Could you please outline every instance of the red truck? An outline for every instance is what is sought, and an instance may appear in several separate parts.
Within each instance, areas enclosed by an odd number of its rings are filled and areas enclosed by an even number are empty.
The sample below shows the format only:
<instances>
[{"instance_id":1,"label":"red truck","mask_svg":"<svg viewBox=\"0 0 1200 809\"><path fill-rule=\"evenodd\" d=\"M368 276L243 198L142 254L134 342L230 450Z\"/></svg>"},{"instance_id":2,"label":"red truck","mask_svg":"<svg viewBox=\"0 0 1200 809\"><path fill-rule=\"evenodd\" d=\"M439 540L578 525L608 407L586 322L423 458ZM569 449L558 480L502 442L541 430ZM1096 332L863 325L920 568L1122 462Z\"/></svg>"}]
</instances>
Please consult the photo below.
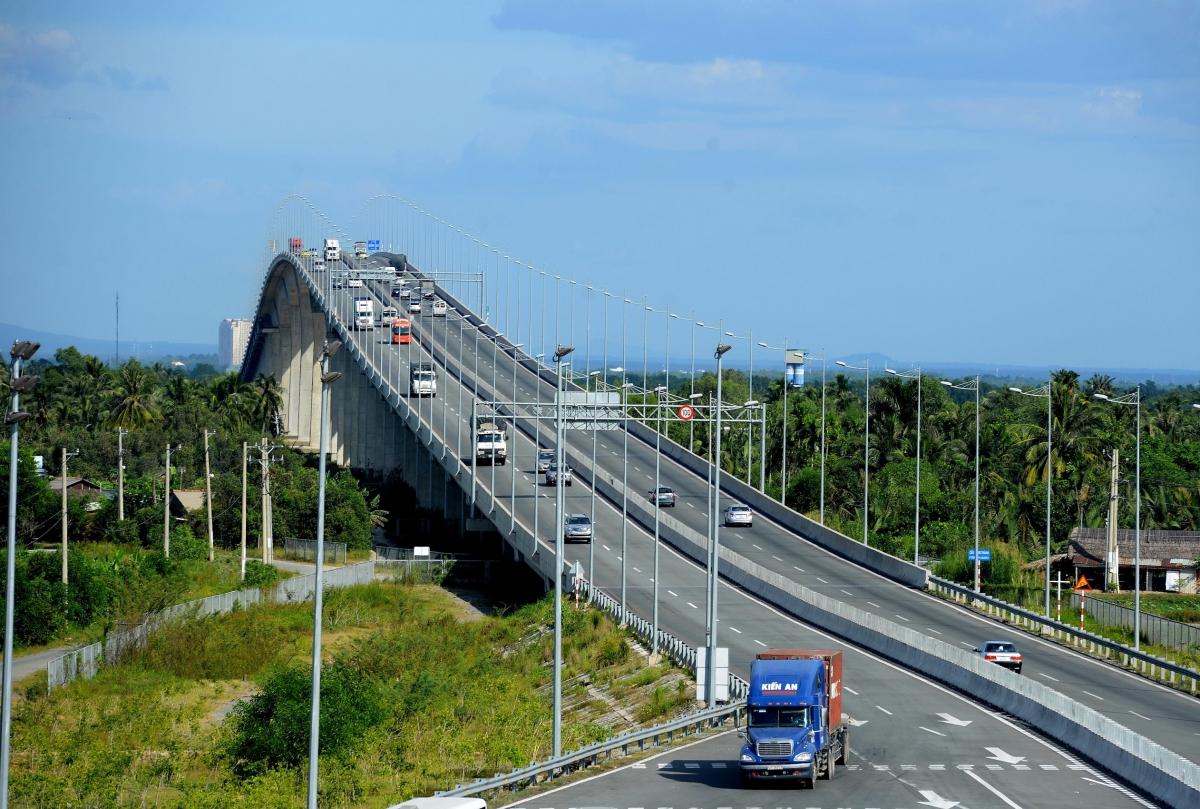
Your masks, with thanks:
<instances>
[{"instance_id":1,"label":"red truck","mask_svg":"<svg viewBox=\"0 0 1200 809\"><path fill-rule=\"evenodd\" d=\"M302 239L292 237L289 241L289 251L296 255L300 255L303 249L302 244Z\"/></svg>"}]
</instances>

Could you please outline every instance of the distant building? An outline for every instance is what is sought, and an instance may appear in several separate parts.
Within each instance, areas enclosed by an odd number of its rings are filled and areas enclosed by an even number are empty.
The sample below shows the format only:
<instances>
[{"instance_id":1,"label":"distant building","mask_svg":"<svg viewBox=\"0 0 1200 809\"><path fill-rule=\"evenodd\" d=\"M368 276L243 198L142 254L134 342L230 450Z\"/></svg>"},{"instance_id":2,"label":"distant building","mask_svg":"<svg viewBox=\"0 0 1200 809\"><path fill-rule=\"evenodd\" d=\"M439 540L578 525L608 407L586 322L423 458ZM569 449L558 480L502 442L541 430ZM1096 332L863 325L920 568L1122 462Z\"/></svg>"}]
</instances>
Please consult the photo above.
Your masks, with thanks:
<instances>
[{"instance_id":1,"label":"distant building","mask_svg":"<svg viewBox=\"0 0 1200 809\"><path fill-rule=\"evenodd\" d=\"M1142 529L1141 555L1142 591L1196 593L1198 559L1200 559L1200 532ZM1105 557L1107 553L1107 528L1073 528L1070 535L1070 554L1076 577L1086 575L1090 583L1098 589L1103 587L1105 579ZM1118 529L1117 534L1120 586L1122 590L1134 590L1134 556L1135 532L1131 529Z\"/></svg>"},{"instance_id":2,"label":"distant building","mask_svg":"<svg viewBox=\"0 0 1200 809\"><path fill-rule=\"evenodd\" d=\"M221 322L219 333L219 363L224 366L235 366L240 367L243 361L251 332L252 322L247 319L226 319Z\"/></svg>"}]
</instances>

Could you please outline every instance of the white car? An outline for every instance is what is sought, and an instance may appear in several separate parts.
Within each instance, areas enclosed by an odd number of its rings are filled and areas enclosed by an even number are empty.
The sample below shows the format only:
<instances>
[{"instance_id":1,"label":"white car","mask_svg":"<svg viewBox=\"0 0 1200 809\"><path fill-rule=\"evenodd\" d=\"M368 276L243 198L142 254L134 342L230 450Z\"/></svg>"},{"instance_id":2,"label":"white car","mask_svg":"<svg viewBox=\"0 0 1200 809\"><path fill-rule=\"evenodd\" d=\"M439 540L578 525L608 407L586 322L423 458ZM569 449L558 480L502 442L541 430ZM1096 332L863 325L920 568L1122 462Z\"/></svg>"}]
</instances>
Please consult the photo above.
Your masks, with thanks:
<instances>
[{"instance_id":1,"label":"white car","mask_svg":"<svg viewBox=\"0 0 1200 809\"><path fill-rule=\"evenodd\" d=\"M446 302L441 300L435 300L432 305L432 315L435 317L446 317L448 309L448 306Z\"/></svg>"},{"instance_id":2,"label":"white car","mask_svg":"<svg viewBox=\"0 0 1200 809\"><path fill-rule=\"evenodd\" d=\"M590 518L584 514L568 514L565 519L564 530L564 541L568 543L577 541L591 543L593 530Z\"/></svg>"},{"instance_id":3,"label":"white car","mask_svg":"<svg viewBox=\"0 0 1200 809\"><path fill-rule=\"evenodd\" d=\"M542 449L538 451L537 464L537 472L545 472L552 463L554 463L556 454L554 449Z\"/></svg>"},{"instance_id":4,"label":"white car","mask_svg":"<svg viewBox=\"0 0 1200 809\"><path fill-rule=\"evenodd\" d=\"M749 507L743 504L732 504L724 510L724 525L728 527L737 526L752 527L753 523L753 512Z\"/></svg>"},{"instance_id":5,"label":"white car","mask_svg":"<svg viewBox=\"0 0 1200 809\"><path fill-rule=\"evenodd\" d=\"M421 314L421 301L418 299L410 299L408 306L408 312L411 314Z\"/></svg>"},{"instance_id":6,"label":"white car","mask_svg":"<svg viewBox=\"0 0 1200 809\"><path fill-rule=\"evenodd\" d=\"M1008 668L1019 674L1022 669L1022 656L1013 643L1005 641L986 641L972 651L989 661L1003 667Z\"/></svg>"},{"instance_id":7,"label":"white car","mask_svg":"<svg viewBox=\"0 0 1200 809\"><path fill-rule=\"evenodd\" d=\"M655 503L662 507L674 507L676 504L676 494L671 487L660 485L656 493L654 489L649 490L649 499L651 503Z\"/></svg>"}]
</instances>

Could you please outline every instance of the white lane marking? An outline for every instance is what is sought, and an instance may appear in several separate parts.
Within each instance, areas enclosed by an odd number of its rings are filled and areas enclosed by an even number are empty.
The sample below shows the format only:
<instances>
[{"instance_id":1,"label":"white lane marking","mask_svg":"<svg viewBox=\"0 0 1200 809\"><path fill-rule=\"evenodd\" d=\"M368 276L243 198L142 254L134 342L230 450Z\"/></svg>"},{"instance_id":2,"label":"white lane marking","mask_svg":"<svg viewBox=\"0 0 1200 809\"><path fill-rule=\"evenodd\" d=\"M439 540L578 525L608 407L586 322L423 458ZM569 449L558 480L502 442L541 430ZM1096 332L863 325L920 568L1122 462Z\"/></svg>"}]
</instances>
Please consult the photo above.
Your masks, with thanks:
<instances>
[{"instance_id":1,"label":"white lane marking","mask_svg":"<svg viewBox=\"0 0 1200 809\"><path fill-rule=\"evenodd\" d=\"M941 635L942 633L938 631L931 628L927 627L927 630L934 633L935 634Z\"/></svg>"},{"instance_id":2,"label":"white lane marking","mask_svg":"<svg viewBox=\"0 0 1200 809\"><path fill-rule=\"evenodd\" d=\"M767 645L756 639L755 638L754 642L761 646L766 647Z\"/></svg>"},{"instance_id":3,"label":"white lane marking","mask_svg":"<svg viewBox=\"0 0 1200 809\"><path fill-rule=\"evenodd\" d=\"M946 737L946 734L928 728L923 726L919 726L919 728L932 734L944 737Z\"/></svg>"},{"instance_id":4,"label":"white lane marking","mask_svg":"<svg viewBox=\"0 0 1200 809\"><path fill-rule=\"evenodd\" d=\"M843 690L848 692L856 696L858 696L858 692L855 691L843 685Z\"/></svg>"},{"instance_id":5,"label":"white lane marking","mask_svg":"<svg viewBox=\"0 0 1200 809\"><path fill-rule=\"evenodd\" d=\"M961 641L959 642L966 646L970 648L974 648L972 644L967 642Z\"/></svg>"},{"instance_id":6,"label":"white lane marking","mask_svg":"<svg viewBox=\"0 0 1200 809\"><path fill-rule=\"evenodd\" d=\"M974 772L969 770L963 771L982 785L1014 809L1021 809L1021 807L993 786L987 782Z\"/></svg>"},{"instance_id":7,"label":"white lane marking","mask_svg":"<svg viewBox=\"0 0 1200 809\"><path fill-rule=\"evenodd\" d=\"M616 558L620 561L623 561L623 559L622 557L618 555Z\"/></svg>"},{"instance_id":8,"label":"white lane marking","mask_svg":"<svg viewBox=\"0 0 1200 809\"><path fill-rule=\"evenodd\" d=\"M741 630L739 630L731 626L730 629L736 633L741 634L742 634Z\"/></svg>"},{"instance_id":9,"label":"white lane marking","mask_svg":"<svg viewBox=\"0 0 1200 809\"><path fill-rule=\"evenodd\" d=\"M673 596L678 597L677 595L678 594L672 591L668 590L667 590L668 593Z\"/></svg>"},{"instance_id":10,"label":"white lane marking","mask_svg":"<svg viewBox=\"0 0 1200 809\"><path fill-rule=\"evenodd\" d=\"M607 551L611 552L611 550L607 545L603 545L602 543L602 547Z\"/></svg>"},{"instance_id":11,"label":"white lane marking","mask_svg":"<svg viewBox=\"0 0 1200 809\"><path fill-rule=\"evenodd\" d=\"M840 591L846 594L853 596L853 593L850 592L843 589Z\"/></svg>"},{"instance_id":12,"label":"white lane marking","mask_svg":"<svg viewBox=\"0 0 1200 809\"><path fill-rule=\"evenodd\" d=\"M816 577L818 581L828 584L827 580L824 579L820 577Z\"/></svg>"},{"instance_id":13,"label":"white lane marking","mask_svg":"<svg viewBox=\"0 0 1200 809\"><path fill-rule=\"evenodd\" d=\"M698 607L694 604L690 602L684 602L686 603L691 607L694 609L698 609Z\"/></svg>"},{"instance_id":14,"label":"white lane marking","mask_svg":"<svg viewBox=\"0 0 1200 809\"><path fill-rule=\"evenodd\" d=\"M876 705L875 707L880 710L886 714L890 715L894 715L889 711L888 710L883 708L880 706Z\"/></svg>"},{"instance_id":15,"label":"white lane marking","mask_svg":"<svg viewBox=\"0 0 1200 809\"><path fill-rule=\"evenodd\" d=\"M895 617L899 618L907 622L911 622L909 621L911 620L899 614L895 614Z\"/></svg>"},{"instance_id":16,"label":"white lane marking","mask_svg":"<svg viewBox=\"0 0 1200 809\"><path fill-rule=\"evenodd\" d=\"M805 571L799 567L793 566L794 569L803 573Z\"/></svg>"},{"instance_id":17,"label":"white lane marking","mask_svg":"<svg viewBox=\"0 0 1200 809\"><path fill-rule=\"evenodd\" d=\"M876 604L873 602L868 601L865 603L867 603L879 609L881 609L880 605Z\"/></svg>"},{"instance_id":18,"label":"white lane marking","mask_svg":"<svg viewBox=\"0 0 1200 809\"><path fill-rule=\"evenodd\" d=\"M633 570L636 572L643 572L639 569L633 566Z\"/></svg>"},{"instance_id":19,"label":"white lane marking","mask_svg":"<svg viewBox=\"0 0 1200 809\"><path fill-rule=\"evenodd\" d=\"M777 560L778 561L783 561L780 557L772 555L772 558Z\"/></svg>"},{"instance_id":20,"label":"white lane marking","mask_svg":"<svg viewBox=\"0 0 1200 809\"><path fill-rule=\"evenodd\" d=\"M1057 682L1061 682L1058 679L1049 675L1042 673L1039 672L1039 676Z\"/></svg>"},{"instance_id":21,"label":"white lane marking","mask_svg":"<svg viewBox=\"0 0 1200 809\"><path fill-rule=\"evenodd\" d=\"M694 508L694 505L690 503L686 503L687 506ZM716 766L715 764L714 766Z\"/></svg>"},{"instance_id":22,"label":"white lane marking","mask_svg":"<svg viewBox=\"0 0 1200 809\"><path fill-rule=\"evenodd\" d=\"M652 577L651 577L648 579L652 582L654 582L654 578Z\"/></svg>"},{"instance_id":23,"label":"white lane marking","mask_svg":"<svg viewBox=\"0 0 1200 809\"><path fill-rule=\"evenodd\" d=\"M1085 690L1081 690L1081 692L1101 701L1105 701L1104 698Z\"/></svg>"},{"instance_id":24,"label":"white lane marking","mask_svg":"<svg viewBox=\"0 0 1200 809\"><path fill-rule=\"evenodd\" d=\"M1154 721L1147 717L1130 709L1129 713L1143 719L1147 721Z\"/></svg>"}]
</instances>

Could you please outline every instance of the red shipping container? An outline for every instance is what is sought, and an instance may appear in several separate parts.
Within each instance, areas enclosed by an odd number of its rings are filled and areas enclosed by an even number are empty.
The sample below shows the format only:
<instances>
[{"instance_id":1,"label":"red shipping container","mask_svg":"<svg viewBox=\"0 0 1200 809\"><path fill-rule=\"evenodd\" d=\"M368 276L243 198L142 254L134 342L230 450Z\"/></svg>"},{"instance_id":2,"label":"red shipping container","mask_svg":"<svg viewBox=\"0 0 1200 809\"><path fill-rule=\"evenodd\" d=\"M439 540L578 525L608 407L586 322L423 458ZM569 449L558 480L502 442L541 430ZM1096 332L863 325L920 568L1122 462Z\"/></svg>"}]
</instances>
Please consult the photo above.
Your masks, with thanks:
<instances>
[{"instance_id":1,"label":"red shipping container","mask_svg":"<svg viewBox=\"0 0 1200 809\"><path fill-rule=\"evenodd\" d=\"M842 721L842 654L840 650L795 650L769 649L765 652L759 653L756 657L763 660L800 660L819 659L825 662L827 699L829 709L827 726L831 729L837 727Z\"/></svg>"}]
</instances>

